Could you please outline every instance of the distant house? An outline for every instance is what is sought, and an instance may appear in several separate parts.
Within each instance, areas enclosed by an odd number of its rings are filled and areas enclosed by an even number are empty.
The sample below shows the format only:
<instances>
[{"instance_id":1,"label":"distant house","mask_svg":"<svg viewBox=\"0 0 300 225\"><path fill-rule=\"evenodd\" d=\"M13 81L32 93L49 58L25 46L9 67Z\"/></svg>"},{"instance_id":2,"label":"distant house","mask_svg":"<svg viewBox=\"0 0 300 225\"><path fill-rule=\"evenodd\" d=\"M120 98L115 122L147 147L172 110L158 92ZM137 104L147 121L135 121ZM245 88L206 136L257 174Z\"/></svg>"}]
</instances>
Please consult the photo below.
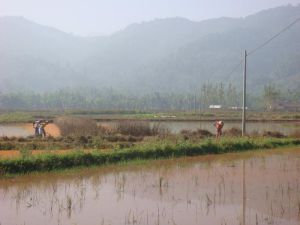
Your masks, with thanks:
<instances>
[{"instance_id":1,"label":"distant house","mask_svg":"<svg viewBox=\"0 0 300 225\"><path fill-rule=\"evenodd\" d=\"M221 109L222 107L222 105L209 105L209 109Z\"/></svg>"},{"instance_id":2,"label":"distant house","mask_svg":"<svg viewBox=\"0 0 300 225\"><path fill-rule=\"evenodd\" d=\"M229 107L229 109L234 110L243 110L243 107L233 106L234 107ZM248 108L249 107L245 107L246 111Z\"/></svg>"}]
</instances>

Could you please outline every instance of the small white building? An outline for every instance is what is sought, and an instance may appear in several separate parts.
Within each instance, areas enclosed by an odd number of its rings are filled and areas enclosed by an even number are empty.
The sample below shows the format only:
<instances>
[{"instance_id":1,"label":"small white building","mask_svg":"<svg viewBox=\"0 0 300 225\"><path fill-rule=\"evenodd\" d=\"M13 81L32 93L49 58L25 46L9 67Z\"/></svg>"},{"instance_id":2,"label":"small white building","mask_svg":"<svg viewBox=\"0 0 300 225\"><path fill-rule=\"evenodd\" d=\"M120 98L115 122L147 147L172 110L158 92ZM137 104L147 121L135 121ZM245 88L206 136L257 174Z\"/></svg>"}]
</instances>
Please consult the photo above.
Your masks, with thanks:
<instances>
[{"instance_id":1,"label":"small white building","mask_svg":"<svg viewBox=\"0 0 300 225\"><path fill-rule=\"evenodd\" d=\"M234 110L243 110L243 107L235 106L231 107L229 107L229 109ZM248 110L248 107L245 107L246 110Z\"/></svg>"},{"instance_id":2,"label":"small white building","mask_svg":"<svg viewBox=\"0 0 300 225\"><path fill-rule=\"evenodd\" d=\"M209 105L209 109L221 109L222 107L222 105Z\"/></svg>"}]
</instances>

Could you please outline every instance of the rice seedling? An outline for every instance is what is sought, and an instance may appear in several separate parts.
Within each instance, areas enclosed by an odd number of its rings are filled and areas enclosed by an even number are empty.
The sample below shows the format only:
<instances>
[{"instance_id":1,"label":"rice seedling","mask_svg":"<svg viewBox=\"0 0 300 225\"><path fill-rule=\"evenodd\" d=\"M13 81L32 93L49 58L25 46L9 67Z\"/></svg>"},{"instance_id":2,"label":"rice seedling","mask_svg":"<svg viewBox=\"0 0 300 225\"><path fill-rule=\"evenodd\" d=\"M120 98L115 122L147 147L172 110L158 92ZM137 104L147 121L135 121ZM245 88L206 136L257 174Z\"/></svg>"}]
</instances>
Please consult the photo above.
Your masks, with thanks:
<instances>
[{"instance_id":1,"label":"rice seedling","mask_svg":"<svg viewBox=\"0 0 300 225\"><path fill-rule=\"evenodd\" d=\"M27 148L22 148L20 151L21 158L24 159L29 158L30 157L32 153L31 150L30 150Z\"/></svg>"},{"instance_id":2,"label":"rice seedling","mask_svg":"<svg viewBox=\"0 0 300 225\"><path fill-rule=\"evenodd\" d=\"M67 212L69 219L71 217L72 209L72 199L68 194L67 197Z\"/></svg>"}]
</instances>

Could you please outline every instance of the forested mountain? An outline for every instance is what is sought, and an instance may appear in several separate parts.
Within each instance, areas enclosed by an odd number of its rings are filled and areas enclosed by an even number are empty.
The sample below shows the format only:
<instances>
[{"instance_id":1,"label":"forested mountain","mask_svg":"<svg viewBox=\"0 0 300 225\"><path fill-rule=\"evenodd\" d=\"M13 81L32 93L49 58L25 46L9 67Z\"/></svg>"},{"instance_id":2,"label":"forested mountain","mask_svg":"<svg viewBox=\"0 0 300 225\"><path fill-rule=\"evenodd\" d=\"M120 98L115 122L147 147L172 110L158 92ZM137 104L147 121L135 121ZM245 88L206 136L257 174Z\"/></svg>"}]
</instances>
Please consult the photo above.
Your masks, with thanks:
<instances>
[{"instance_id":1,"label":"forested mountain","mask_svg":"<svg viewBox=\"0 0 300 225\"><path fill-rule=\"evenodd\" d=\"M112 35L103 37L78 37L53 28L40 25L21 17L0 17L0 87L2 92L30 90L37 91L51 91L66 87L79 87L114 88L137 93L159 91L172 92L176 91L189 92L197 90L205 83L210 82L241 84L242 66L229 76L230 71L237 65L243 56L245 49L251 51L300 16L300 5L298 6L287 6L266 10L244 18L221 18L195 22L182 18L157 19L153 21L134 24ZM277 83L286 89L295 89L300 88L300 22L263 48L248 57L248 67L249 89L257 91L262 90L265 84Z\"/></svg>"}]
</instances>

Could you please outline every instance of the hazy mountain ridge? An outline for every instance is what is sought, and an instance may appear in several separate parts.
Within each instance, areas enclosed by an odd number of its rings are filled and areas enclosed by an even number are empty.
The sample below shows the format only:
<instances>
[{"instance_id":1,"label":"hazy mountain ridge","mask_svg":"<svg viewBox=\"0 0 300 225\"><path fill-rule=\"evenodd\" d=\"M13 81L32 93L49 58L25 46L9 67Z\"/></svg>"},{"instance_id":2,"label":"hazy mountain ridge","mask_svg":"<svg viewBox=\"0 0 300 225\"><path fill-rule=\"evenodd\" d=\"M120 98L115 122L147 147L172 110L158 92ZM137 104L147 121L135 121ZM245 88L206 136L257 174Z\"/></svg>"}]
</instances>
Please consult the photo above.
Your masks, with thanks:
<instances>
[{"instance_id":1,"label":"hazy mountain ridge","mask_svg":"<svg viewBox=\"0 0 300 225\"><path fill-rule=\"evenodd\" d=\"M51 90L66 87L77 86L112 87L138 91L179 90L185 91L198 88L205 82L214 80L239 84L240 80L241 68L227 78L229 73L242 57L244 49L251 50L269 38L300 15L300 5L296 7L287 6L266 10L244 18L222 18L196 22L181 18L158 19L153 21L131 25L125 29L110 36L102 37L84 38L71 35L52 28L40 25L19 17L6 17L0 18L0 88L4 91L28 89L39 91ZM249 86L253 89L260 89L265 83L277 82L289 88L300 88L299 74L300 68L300 25L296 24L293 28L253 55L249 57Z\"/></svg>"}]
</instances>

